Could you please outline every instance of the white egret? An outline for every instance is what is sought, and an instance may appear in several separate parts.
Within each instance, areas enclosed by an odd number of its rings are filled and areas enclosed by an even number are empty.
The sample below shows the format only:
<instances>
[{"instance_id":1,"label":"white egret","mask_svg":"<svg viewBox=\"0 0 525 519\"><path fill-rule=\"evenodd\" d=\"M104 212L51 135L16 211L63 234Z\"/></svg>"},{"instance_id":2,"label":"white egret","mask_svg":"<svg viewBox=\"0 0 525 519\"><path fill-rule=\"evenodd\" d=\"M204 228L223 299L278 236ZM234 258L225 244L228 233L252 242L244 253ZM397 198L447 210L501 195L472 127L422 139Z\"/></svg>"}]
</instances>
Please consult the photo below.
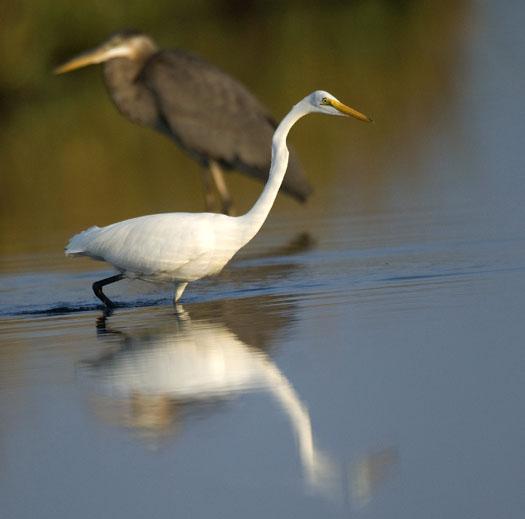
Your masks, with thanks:
<instances>
[{"instance_id":1,"label":"white egret","mask_svg":"<svg viewBox=\"0 0 525 519\"><path fill-rule=\"evenodd\" d=\"M174 297L175 303L180 299L188 283L220 272L237 251L249 242L261 228L273 205L287 168L289 153L286 143L286 138L292 126L302 117L310 113L351 116L363 121L371 122L367 116L343 104L332 95L324 91L315 91L296 104L277 127L272 139L272 157L268 180L260 196L252 208L244 215L235 217L212 213L167 213L134 218L100 228L95 226L74 236L66 247L66 255L81 255L111 263L120 273L93 283L94 294L109 308L114 304L101 290L105 285L127 278L156 282L173 282L176 286Z\"/></svg>"}]
</instances>

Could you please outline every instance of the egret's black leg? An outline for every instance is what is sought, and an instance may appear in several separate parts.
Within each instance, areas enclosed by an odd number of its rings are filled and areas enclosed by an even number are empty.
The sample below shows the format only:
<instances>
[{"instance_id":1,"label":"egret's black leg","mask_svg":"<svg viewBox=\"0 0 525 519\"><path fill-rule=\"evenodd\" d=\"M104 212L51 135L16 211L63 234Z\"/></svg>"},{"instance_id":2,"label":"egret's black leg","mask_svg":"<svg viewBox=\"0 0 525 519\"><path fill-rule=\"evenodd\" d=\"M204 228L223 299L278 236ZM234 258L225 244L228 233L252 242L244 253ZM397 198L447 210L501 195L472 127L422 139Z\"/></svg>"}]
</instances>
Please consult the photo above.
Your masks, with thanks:
<instances>
[{"instance_id":1,"label":"egret's black leg","mask_svg":"<svg viewBox=\"0 0 525 519\"><path fill-rule=\"evenodd\" d=\"M95 294L106 306L108 308L112 308L116 305L102 292L102 287L109 284L119 281L124 278L123 274L118 274L113 276L112 276L93 283L92 287Z\"/></svg>"}]
</instances>

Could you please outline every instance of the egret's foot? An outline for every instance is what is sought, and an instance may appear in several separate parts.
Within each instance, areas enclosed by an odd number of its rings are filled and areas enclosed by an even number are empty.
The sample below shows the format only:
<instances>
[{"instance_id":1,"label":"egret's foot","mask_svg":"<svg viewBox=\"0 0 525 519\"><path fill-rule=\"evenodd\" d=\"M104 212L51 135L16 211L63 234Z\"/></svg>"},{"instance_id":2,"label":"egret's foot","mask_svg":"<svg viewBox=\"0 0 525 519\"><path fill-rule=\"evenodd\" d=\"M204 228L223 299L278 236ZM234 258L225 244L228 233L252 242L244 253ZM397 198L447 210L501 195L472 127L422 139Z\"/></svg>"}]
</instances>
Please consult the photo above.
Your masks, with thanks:
<instances>
[{"instance_id":1,"label":"egret's foot","mask_svg":"<svg viewBox=\"0 0 525 519\"><path fill-rule=\"evenodd\" d=\"M107 332L106 326L107 320L107 318L111 315L112 311L111 309L105 309L102 311L102 315L96 318L96 330L98 335L106 334Z\"/></svg>"},{"instance_id":2,"label":"egret's foot","mask_svg":"<svg viewBox=\"0 0 525 519\"><path fill-rule=\"evenodd\" d=\"M190 317L188 313L180 303L175 303L174 308L175 306L175 315L177 319L182 321L186 321L190 319Z\"/></svg>"}]
</instances>

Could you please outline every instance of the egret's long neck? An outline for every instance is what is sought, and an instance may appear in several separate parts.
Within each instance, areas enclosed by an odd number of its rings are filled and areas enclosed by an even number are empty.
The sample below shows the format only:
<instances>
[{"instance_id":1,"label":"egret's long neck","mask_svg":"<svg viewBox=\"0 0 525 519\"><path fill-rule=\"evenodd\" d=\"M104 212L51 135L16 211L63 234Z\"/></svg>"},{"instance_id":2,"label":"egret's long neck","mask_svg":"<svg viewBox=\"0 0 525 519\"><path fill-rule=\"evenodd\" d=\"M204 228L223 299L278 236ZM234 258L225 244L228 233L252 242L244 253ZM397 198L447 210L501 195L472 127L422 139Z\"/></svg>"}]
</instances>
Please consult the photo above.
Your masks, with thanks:
<instances>
[{"instance_id":1,"label":"egret's long neck","mask_svg":"<svg viewBox=\"0 0 525 519\"><path fill-rule=\"evenodd\" d=\"M251 210L242 216L238 217L238 219L244 232L242 236L242 246L251 240L259 230L265 221L273 205L287 169L289 156L289 152L286 145L286 139L289 132L293 125L302 117L308 113L307 107L303 101L294 106L281 122L275 131L272 141L272 157L268 180L263 191Z\"/></svg>"}]
</instances>

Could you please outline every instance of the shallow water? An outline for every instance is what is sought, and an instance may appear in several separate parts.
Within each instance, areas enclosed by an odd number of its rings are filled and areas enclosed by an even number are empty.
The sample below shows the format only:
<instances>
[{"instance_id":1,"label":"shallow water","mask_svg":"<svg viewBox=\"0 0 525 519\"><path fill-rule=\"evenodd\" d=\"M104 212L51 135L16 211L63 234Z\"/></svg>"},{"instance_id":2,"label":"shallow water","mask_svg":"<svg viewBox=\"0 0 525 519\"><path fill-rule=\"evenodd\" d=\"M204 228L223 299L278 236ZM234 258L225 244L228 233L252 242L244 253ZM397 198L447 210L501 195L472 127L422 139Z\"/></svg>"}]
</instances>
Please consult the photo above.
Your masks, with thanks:
<instances>
[{"instance_id":1,"label":"shallow water","mask_svg":"<svg viewBox=\"0 0 525 519\"><path fill-rule=\"evenodd\" d=\"M75 299L89 279L85 273L26 275L27 292L44 293L51 279L60 286L63 301L81 310L73 312L63 303L43 302L31 311L25 306L2 318L1 378L3 467L2 492L7 517L56 516L141 516L152 511L162 517L174 513L196 517L215 515L246 516L290 515L342 517L350 513L389 516L394 508L399 515L457 516L461 515L517 517L523 503L521 481L523 416L520 410L523 385L522 309L524 302L524 243L446 243L436 247L414 246L341 252L313 250L290 256L241 261L216 281L201 284L189 294L183 309L174 310L167 297L126 295L124 306L105 319L89 297Z\"/></svg>"},{"instance_id":2,"label":"shallow water","mask_svg":"<svg viewBox=\"0 0 525 519\"><path fill-rule=\"evenodd\" d=\"M475 3L461 45L461 84L451 89L431 120L396 138L389 148L366 136L373 166L361 169L350 158L353 149L330 157L330 181L318 185L315 200L305 209L286 203L278 205L258 238L216 278L190 284L180 308L172 307L170 289L125 281L107 289L120 306L106 318L90 291L90 283L110 273L102 264L63 259L60 250L68 235L58 229L43 250L27 244L0 259L0 493L3 517L255 517L521 517L525 503L523 479L525 419L523 415L525 271L523 120L517 115L524 102L516 93L524 78L509 49L524 48L524 36L514 10Z\"/></svg>"}]
</instances>

